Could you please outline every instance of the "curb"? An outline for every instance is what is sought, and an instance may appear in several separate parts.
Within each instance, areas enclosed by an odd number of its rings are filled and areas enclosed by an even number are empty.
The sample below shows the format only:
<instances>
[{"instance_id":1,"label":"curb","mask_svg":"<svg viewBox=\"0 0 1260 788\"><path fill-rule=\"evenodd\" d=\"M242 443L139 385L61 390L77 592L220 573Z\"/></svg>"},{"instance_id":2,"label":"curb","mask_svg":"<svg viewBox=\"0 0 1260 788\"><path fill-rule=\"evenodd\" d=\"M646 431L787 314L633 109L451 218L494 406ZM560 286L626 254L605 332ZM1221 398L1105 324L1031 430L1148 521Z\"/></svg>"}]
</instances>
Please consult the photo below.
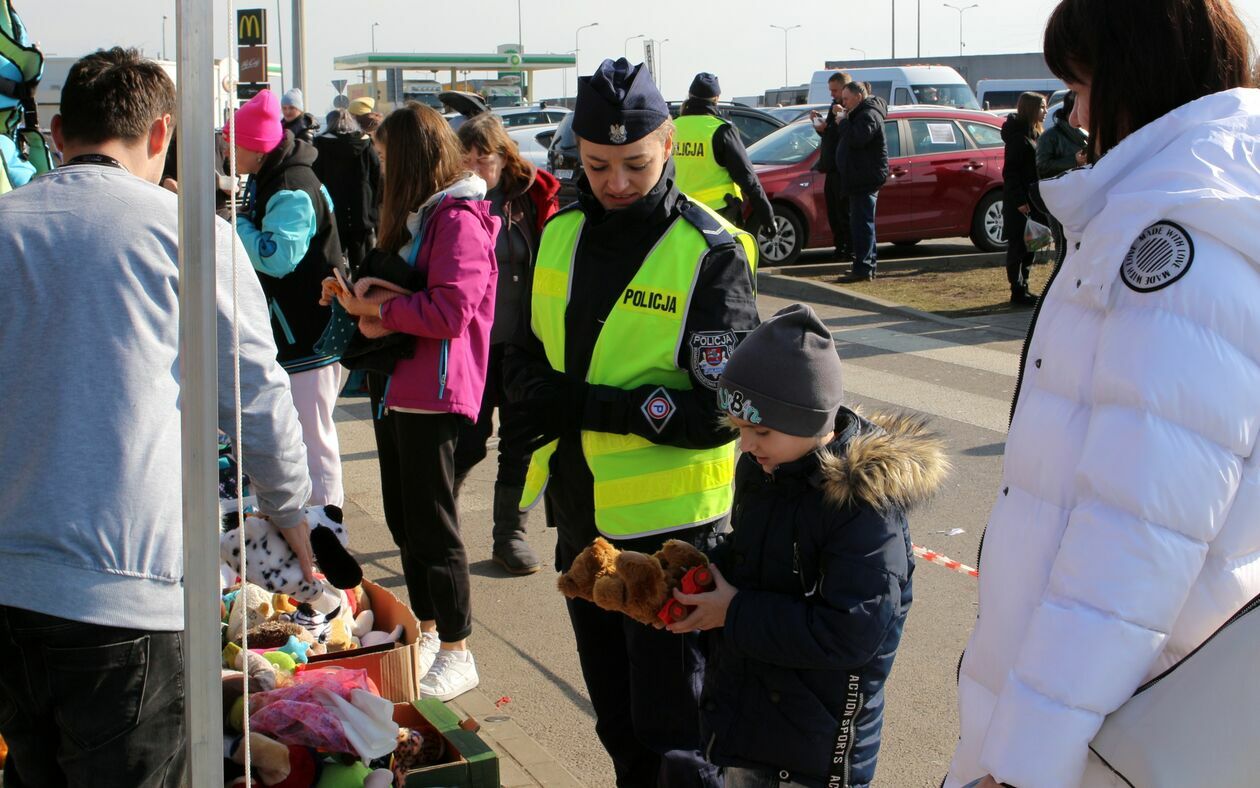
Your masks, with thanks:
<instances>
[{"instance_id":1,"label":"curb","mask_svg":"<svg viewBox=\"0 0 1260 788\"><path fill-rule=\"evenodd\" d=\"M953 328L983 329L1015 339L1023 339L1026 333L1001 326L970 319L951 318L888 301L820 281L779 274L780 269L769 269L757 273L758 294L774 296L850 308L887 313L934 323ZM841 273L838 263L836 273Z\"/></svg>"},{"instance_id":2,"label":"curb","mask_svg":"<svg viewBox=\"0 0 1260 788\"><path fill-rule=\"evenodd\" d=\"M549 788L583 788L583 784L512 719L508 711L498 709L490 698L477 688L453 699L445 704L462 717L474 719L481 726L477 733L499 756L499 777L502 788L522 788L538 786Z\"/></svg>"}]
</instances>

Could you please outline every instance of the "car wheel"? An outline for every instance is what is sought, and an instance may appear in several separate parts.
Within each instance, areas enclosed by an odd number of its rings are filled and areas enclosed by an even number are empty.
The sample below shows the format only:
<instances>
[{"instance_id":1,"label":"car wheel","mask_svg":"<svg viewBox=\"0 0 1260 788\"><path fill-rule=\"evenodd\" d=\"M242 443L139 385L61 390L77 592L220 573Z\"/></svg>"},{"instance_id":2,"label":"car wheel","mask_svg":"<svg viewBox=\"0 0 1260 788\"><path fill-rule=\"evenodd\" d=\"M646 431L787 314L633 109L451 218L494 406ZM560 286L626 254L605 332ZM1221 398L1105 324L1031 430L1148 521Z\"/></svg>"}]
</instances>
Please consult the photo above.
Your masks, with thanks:
<instances>
[{"instance_id":1,"label":"car wheel","mask_svg":"<svg viewBox=\"0 0 1260 788\"><path fill-rule=\"evenodd\" d=\"M774 232L764 229L759 232L758 239L762 264L785 265L793 263L799 256L804 247L805 239L803 223L791 209L781 205L774 205Z\"/></svg>"},{"instance_id":2,"label":"car wheel","mask_svg":"<svg viewBox=\"0 0 1260 788\"><path fill-rule=\"evenodd\" d=\"M971 239L976 247L985 252L1004 252L1007 245L1005 235L1002 192L995 190L984 197L977 206L972 223Z\"/></svg>"},{"instance_id":3,"label":"car wheel","mask_svg":"<svg viewBox=\"0 0 1260 788\"><path fill-rule=\"evenodd\" d=\"M907 248L912 247L920 243L921 239L910 239L906 240L901 240L893 241L892 244L897 247L903 247Z\"/></svg>"}]
</instances>

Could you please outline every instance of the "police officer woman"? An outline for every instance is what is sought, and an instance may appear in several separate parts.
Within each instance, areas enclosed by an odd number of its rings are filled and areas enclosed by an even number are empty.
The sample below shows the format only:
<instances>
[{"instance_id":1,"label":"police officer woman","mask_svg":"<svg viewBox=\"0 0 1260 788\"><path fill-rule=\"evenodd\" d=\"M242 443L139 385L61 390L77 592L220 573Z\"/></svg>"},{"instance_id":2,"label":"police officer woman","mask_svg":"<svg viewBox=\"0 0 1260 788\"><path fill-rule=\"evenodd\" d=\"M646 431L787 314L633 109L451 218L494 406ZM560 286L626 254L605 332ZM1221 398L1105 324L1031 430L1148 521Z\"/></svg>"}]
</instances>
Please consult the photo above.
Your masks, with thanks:
<instances>
[{"instance_id":1,"label":"police officer woman","mask_svg":"<svg viewBox=\"0 0 1260 788\"><path fill-rule=\"evenodd\" d=\"M533 453L523 504L546 500L548 521L558 528L557 565L562 572L594 537L604 535L619 547L652 553L671 537L707 547L731 509L734 437L722 424L716 401L716 384L738 339L758 325L753 278L755 240L678 192L671 157L673 131L668 109L644 67L606 59L592 76L580 78L573 124L585 170L577 202L556 214L545 228L522 324L505 358L509 397L523 414L501 438ZM704 665L696 634L676 636L576 599L567 605L585 679L597 717L596 731L613 761L619 785L718 785L717 771L701 755L697 705Z\"/></svg>"}]
</instances>

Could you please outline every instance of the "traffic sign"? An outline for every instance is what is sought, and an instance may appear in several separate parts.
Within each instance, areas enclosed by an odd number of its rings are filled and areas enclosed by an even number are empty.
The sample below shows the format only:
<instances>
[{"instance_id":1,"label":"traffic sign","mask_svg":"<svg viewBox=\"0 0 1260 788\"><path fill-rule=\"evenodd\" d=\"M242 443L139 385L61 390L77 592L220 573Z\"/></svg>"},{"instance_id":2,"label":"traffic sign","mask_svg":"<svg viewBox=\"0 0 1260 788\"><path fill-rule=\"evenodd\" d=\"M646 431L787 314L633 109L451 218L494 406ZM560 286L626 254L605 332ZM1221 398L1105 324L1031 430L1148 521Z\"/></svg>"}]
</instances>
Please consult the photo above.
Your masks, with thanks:
<instances>
[{"instance_id":1,"label":"traffic sign","mask_svg":"<svg viewBox=\"0 0 1260 788\"><path fill-rule=\"evenodd\" d=\"M345 88L348 84L348 80L342 79L335 79L331 81L334 88L338 94L344 93Z\"/></svg>"},{"instance_id":2,"label":"traffic sign","mask_svg":"<svg viewBox=\"0 0 1260 788\"><path fill-rule=\"evenodd\" d=\"M334 108L339 109L348 109L351 100L344 94L339 94L334 97L332 104L333 103Z\"/></svg>"},{"instance_id":3,"label":"traffic sign","mask_svg":"<svg viewBox=\"0 0 1260 788\"><path fill-rule=\"evenodd\" d=\"M237 11L237 30L238 46L243 47L267 45L266 9L242 9Z\"/></svg>"}]
</instances>

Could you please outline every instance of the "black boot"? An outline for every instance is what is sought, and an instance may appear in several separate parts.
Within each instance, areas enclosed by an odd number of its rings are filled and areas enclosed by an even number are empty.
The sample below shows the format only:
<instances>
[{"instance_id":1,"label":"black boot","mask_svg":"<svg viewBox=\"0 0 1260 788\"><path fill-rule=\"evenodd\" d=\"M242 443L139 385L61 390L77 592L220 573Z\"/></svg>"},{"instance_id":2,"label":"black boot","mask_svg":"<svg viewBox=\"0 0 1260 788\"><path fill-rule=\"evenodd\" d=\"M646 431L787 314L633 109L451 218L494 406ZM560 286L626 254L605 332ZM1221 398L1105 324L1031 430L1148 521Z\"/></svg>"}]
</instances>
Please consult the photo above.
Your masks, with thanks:
<instances>
[{"instance_id":1,"label":"black boot","mask_svg":"<svg viewBox=\"0 0 1260 788\"><path fill-rule=\"evenodd\" d=\"M462 488L467 478L468 472L466 471L462 473L457 472L454 479L453 494L456 500L458 501Z\"/></svg>"},{"instance_id":2,"label":"black boot","mask_svg":"<svg viewBox=\"0 0 1260 788\"><path fill-rule=\"evenodd\" d=\"M1022 288L1012 287L1010 303L1019 306L1035 306L1039 299L1026 288Z\"/></svg>"},{"instance_id":3,"label":"black boot","mask_svg":"<svg viewBox=\"0 0 1260 788\"><path fill-rule=\"evenodd\" d=\"M493 515L493 542L492 557L495 563L511 574L521 575L532 574L540 569L540 561L525 539L525 522L528 514L519 511L519 503L524 489L496 482L494 490Z\"/></svg>"}]
</instances>

